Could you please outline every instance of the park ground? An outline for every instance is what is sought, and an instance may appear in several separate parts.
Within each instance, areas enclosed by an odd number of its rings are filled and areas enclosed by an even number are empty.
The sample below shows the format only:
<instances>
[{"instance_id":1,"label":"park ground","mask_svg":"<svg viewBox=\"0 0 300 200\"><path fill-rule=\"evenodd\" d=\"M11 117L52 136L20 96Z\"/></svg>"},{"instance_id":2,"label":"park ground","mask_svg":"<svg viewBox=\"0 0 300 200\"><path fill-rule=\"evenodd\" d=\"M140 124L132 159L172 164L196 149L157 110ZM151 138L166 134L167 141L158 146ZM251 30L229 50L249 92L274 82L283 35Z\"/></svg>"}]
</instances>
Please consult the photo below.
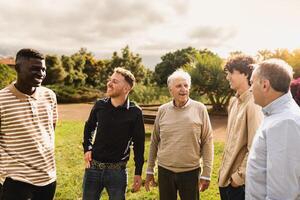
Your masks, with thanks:
<instances>
[{"instance_id":1,"label":"park ground","mask_svg":"<svg viewBox=\"0 0 300 200\"><path fill-rule=\"evenodd\" d=\"M82 145L83 130L84 124L88 117L93 104L62 104L58 106L59 114L59 120L56 131L56 154L57 176L57 189L56 191L55 200L79 200L82 196L82 182L84 171L84 167ZM208 190L201 194L201 199L214 200L220 200L219 195L217 181L221 158L223 150L227 117L225 116L220 116L212 115L211 118L212 126L214 130L214 138L215 152L211 184ZM131 200L158 200L158 191L157 187L148 192L145 191L144 186L139 192L133 193L130 191L133 178L134 168L133 156L132 155L127 165L128 169L128 185L126 195L126 199ZM151 125L146 125L146 131L147 139L145 145L145 162L143 170L145 172L150 143L149 138L151 134L153 126ZM104 192L102 200L108 200L106 192ZM143 179L145 178L145 174L143 174Z\"/></svg>"}]
</instances>

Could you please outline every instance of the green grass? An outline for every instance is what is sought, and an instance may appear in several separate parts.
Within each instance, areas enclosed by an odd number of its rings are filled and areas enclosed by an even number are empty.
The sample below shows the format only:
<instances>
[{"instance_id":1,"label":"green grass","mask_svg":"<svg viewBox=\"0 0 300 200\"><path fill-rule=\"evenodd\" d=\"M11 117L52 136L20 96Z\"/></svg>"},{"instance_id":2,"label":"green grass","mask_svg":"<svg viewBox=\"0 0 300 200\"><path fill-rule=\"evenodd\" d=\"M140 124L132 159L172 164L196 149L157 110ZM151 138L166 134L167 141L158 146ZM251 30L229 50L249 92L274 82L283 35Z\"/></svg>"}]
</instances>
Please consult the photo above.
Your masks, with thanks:
<instances>
[{"instance_id":1,"label":"green grass","mask_svg":"<svg viewBox=\"0 0 300 200\"><path fill-rule=\"evenodd\" d=\"M55 199L58 200L77 200L82 198L82 182L84 170L84 166L82 146L81 144L83 135L83 129L84 123L82 122L63 121L57 124L56 135L56 153L57 175L57 187ZM223 143L217 142L215 144L215 155L212 178L211 184L209 189L203 193L201 193L201 198L204 199L215 200L219 199L219 195L217 182L218 174L223 147ZM158 188L152 188L151 192L146 192L144 186L138 193L130 193L134 170L134 163L131 155L131 158L128 164L128 184L126 196L126 199L131 200L158 200ZM143 178L145 178L145 173L149 148L149 139L146 142L144 171ZM107 200L108 198L106 192L104 191L102 199ZM151 134L147 131L147 137Z\"/></svg>"}]
</instances>

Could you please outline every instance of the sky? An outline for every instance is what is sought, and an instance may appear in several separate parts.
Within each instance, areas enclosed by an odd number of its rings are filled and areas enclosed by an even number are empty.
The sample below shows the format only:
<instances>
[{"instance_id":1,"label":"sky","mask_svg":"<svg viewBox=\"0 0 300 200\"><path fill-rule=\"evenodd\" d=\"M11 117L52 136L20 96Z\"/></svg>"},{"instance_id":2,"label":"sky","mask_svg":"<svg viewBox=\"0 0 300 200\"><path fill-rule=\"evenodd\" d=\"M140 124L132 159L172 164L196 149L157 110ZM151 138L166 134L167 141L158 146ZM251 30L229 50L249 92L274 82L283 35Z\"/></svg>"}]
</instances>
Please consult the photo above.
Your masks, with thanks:
<instances>
[{"instance_id":1,"label":"sky","mask_svg":"<svg viewBox=\"0 0 300 200\"><path fill-rule=\"evenodd\" d=\"M93 53L98 59L111 58L113 51L119 51L128 44L132 52L141 54L145 65L152 68L161 61L160 57L167 53L190 46L200 49L206 48L216 53L223 58L228 57L229 53L235 51L241 51L254 57L258 50L285 48L291 50L300 48L300 0L25 0L0 0L0 56L14 56L20 48L35 48L47 54L70 55L76 52L82 47Z\"/></svg>"}]
</instances>

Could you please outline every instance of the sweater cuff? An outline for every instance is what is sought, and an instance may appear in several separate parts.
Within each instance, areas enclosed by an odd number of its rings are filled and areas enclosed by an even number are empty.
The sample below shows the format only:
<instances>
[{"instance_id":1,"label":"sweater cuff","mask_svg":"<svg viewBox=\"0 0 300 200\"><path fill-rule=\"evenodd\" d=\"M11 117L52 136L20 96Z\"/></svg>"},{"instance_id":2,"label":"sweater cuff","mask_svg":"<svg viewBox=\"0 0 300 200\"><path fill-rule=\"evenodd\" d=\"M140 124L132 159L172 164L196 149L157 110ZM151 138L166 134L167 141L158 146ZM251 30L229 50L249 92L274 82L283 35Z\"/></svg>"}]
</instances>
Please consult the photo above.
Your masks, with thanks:
<instances>
[{"instance_id":1,"label":"sweater cuff","mask_svg":"<svg viewBox=\"0 0 300 200\"><path fill-rule=\"evenodd\" d=\"M239 172L234 172L236 173L232 174L231 178L236 184L240 186L245 184L245 180L237 173Z\"/></svg>"}]
</instances>

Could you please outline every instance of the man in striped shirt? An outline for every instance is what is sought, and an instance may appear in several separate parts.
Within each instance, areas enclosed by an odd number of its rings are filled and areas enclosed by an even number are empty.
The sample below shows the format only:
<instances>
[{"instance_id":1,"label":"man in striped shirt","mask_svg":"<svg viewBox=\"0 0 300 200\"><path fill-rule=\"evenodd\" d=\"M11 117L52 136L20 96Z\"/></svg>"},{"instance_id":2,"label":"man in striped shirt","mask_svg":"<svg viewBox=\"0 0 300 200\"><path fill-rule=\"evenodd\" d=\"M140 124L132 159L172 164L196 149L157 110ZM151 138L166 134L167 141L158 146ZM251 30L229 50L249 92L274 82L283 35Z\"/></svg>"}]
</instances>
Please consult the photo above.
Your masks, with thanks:
<instances>
[{"instance_id":1,"label":"man in striped shirt","mask_svg":"<svg viewBox=\"0 0 300 200\"><path fill-rule=\"evenodd\" d=\"M8 86L0 91L0 177L4 177L2 200L52 200L54 196L56 185L56 170L54 156L54 131L57 118L57 106L56 97L52 90L40 86L46 75L46 70L45 61L43 55L36 50L28 49L21 49L16 56L16 63L17 81Z\"/></svg>"}]
</instances>

